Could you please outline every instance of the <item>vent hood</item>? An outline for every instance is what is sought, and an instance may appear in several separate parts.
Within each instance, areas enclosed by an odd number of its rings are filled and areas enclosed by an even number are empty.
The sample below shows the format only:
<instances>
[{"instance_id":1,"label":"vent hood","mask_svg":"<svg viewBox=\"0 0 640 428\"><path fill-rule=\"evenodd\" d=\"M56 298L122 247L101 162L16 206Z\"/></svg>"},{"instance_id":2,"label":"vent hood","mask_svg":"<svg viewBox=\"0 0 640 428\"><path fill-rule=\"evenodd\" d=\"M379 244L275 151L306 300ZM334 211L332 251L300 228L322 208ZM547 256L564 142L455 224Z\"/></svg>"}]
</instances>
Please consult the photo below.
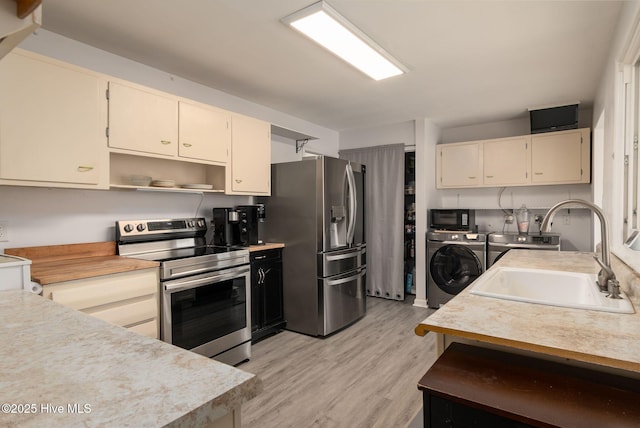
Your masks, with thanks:
<instances>
[{"instance_id":1,"label":"vent hood","mask_svg":"<svg viewBox=\"0 0 640 428\"><path fill-rule=\"evenodd\" d=\"M25 2L13 0L0 0L0 59L8 53L30 34L40 27L42 18L42 6L38 3L37 7L31 11L22 19L18 17L18 5Z\"/></svg>"}]
</instances>

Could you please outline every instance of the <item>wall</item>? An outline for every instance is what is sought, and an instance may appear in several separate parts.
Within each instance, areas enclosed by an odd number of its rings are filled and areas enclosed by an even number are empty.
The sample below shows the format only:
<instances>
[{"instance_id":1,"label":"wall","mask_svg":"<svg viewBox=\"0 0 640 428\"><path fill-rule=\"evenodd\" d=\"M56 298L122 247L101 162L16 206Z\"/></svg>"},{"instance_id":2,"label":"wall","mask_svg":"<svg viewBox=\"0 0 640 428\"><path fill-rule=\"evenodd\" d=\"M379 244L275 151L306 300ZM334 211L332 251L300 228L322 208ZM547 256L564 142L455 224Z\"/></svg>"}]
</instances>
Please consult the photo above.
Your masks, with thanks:
<instances>
[{"instance_id":1,"label":"wall","mask_svg":"<svg viewBox=\"0 0 640 428\"><path fill-rule=\"evenodd\" d=\"M408 121L395 124L390 124L361 129L342 131L339 135L340 139L339 148L342 150L382 145L401 144L412 148L415 144L415 136L414 121Z\"/></svg>"},{"instance_id":2,"label":"wall","mask_svg":"<svg viewBox=\"0 0 640 428\"><path fill-rule=\"evenodd\" d=\"M199 215L211 219L211 208L253 203L253 198L212 194L194 194L114 190L104 191L0 186L0 220L9 222L9 242L0 242L0 252L6 248L88 242L109 241L114 239L114 221L122 219L165 218ZM44 30L38 30L37 35L32 35L19 47L103 73L250 116L262 119L286 128L317 137L310 146L318 150L337 155L338 141L338 132L305 121L178 77L133 61L109 53ZM274 136L274 159L289 154L287 144L293 144L291 152L295 153L295 142L278 140L279 136Z\"/></svg>"},{"instance_id":3,"label":"wall","mask_svg":"<svg viewBox=\"0 0 640 428\"><path fill-rule=\"evenodd\" d=\"M622 206L624 183L624 134L625 120L623 94L624 93L623 64L632 64L638 60L636 56L640 49L640 38L638 34L640 27L640 1L629 1L624 4L614 40L594 102L593 116L598 128L596 135L600 144L594 154L599 157L595 160L603 171L602 180L595 184L599 187L594 191L596 202L600 204L609 220L612 251L635 271L640 273L640 254L625 248L622 244L624 227L623 220L624 215ZM630 285L622 283L623 288ZM638 281L634 281L637 288Z\"/></svg>"}]
</instances>

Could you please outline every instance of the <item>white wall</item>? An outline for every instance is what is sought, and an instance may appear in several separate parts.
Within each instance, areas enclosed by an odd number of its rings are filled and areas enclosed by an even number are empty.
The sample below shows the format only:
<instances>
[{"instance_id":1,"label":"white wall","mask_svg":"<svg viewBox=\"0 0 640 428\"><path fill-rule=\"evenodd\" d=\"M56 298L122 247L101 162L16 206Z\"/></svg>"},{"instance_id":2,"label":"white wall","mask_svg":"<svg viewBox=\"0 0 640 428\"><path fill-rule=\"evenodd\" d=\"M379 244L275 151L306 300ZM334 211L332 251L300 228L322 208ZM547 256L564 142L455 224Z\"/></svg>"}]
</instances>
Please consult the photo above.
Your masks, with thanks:
<instances>
[{"instance_id":1,"label":"white wall","mask_svg":"<svg viewBox=\"0 0 640 428\"><path fill-rule=\"evenodd\" d=\"M251 203L253 198L212 194L205 195L117 190L104 191L0 186L0 221L9 221L9 242L0 242L0 252L5 248L87 242L110 241L114 239L114 221L124 219L165 218L197 215L212 218L211 208ZM38 30L37 35L32 35L19 47L103 73L250 116L262 119L286 128L317 137L310 146L329 154L337 155L338 141L338 132L308 122L178 77L133 61L109 53L44 30ZM274 135L274 157L280 157L289 152L286 139Z\"/></svg>"},{"instance_id":2,"label":"white wall","mask_svg":"<svg viewBox=\"0 0 640 428\"><path fill-rule=\"evenodd\" d=\"M611 230L610 236L612 247L620 257L638 271L640 271L640 258L637 253L622 248L623 232L622 199L624 160L624 107L621 97L616 96L623 91L621 75L621 63L633 63L638 58L625 58L626 53L631 49L630 43L640 19L640 1L631 1L625 3L621 12L616 34L595 99L593 111L594 122L598 127L597 138L601 143L594 153L598 158L595 164L602 168L602 178L595 193L609 221ZM639 46L635 46L632 50L637 50Z\"/></svg>"},{"instance_id":3,"label":"white wall","mask_svg":"<svg viewBox=\"0 0 640 428\"><path fill-rule=\"evenodd\" d=\"M412 147L415 145L415 136L414 121L408 121L399 123L376 126L368 128L342 131L339 135L340 138L339 149L342 150L383 145L398 144L402 144Z\"/></svg>"}]
</instances>

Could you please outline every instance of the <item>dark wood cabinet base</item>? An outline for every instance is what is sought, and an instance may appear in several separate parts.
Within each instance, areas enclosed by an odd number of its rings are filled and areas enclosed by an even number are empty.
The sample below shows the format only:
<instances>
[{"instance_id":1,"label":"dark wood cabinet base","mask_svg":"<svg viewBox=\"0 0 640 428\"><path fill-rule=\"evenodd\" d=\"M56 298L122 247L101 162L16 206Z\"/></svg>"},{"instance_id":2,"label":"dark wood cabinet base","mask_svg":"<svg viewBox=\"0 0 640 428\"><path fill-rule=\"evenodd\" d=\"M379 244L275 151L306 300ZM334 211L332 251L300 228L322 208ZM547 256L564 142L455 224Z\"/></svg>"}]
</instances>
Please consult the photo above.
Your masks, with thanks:
<instances>
[{"instance_id":1,"label":"dark wood cabinet base","mask_svg":"<svg viewBox=\"0 0 640 428\"><path fill-rule=\"evenodd\" d=\"M520 355L457 343L452 343L419 382L418 389L423 390L424 404L424 427L570 427L639 427L640 420L640 380L633 379Z\"/></svg>"}]
</instances>

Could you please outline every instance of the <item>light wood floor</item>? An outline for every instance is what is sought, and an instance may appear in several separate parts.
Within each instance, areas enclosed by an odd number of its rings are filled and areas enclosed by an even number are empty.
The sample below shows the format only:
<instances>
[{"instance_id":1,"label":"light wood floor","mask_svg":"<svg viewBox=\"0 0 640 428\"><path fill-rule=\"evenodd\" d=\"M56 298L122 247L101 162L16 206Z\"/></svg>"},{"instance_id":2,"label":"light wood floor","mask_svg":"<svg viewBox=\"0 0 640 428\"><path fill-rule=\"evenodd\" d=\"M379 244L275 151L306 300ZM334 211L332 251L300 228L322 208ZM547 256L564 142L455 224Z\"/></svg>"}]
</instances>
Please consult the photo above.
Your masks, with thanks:
<instances>
[{"instance_id":1,"label":"light wood floor","mask_svg":"<svg viewBox=\"0 0 640 428\"><path fill-rule=\"evenodd\" d=\"M264 392L242 406L242 426L248 428L323 427L404 428L411 422L422 407L422 398L416 383L436 359L433 333L421 338L414 334L414 327L434 310L414 307L410 301L402 302L367 297L367 315L348 328L323 340L288 331L284 331L252 346L252 361L239 365L240 369L256 374L263 380Z\"/></svg>"}]
</instances>

